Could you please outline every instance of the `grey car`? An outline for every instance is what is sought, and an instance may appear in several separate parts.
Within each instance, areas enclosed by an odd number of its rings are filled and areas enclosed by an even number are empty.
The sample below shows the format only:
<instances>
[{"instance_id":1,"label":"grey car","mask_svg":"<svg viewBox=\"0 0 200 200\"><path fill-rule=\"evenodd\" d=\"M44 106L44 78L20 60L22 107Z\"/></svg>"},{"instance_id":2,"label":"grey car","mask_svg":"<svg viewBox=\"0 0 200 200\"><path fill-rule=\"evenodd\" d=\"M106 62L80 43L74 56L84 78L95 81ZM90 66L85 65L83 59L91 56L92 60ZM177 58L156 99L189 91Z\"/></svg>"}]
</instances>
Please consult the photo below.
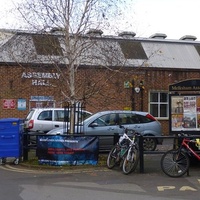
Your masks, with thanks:
<instances>
[{"instance_id":1,"label":"grey car","mask_svg":"<svg viewBox=\"0 0 200 200\"><path fill-rule=\"evenodd\" d=\"M116 110L112 111L104 111L96 113L91 116L83 121L81 125L75 127L75 133L82 133L86 135L90 135L99 136L99 150L102 151L111 149L114 143L114 138L113 140L115 134L122 134L123 130L119 125L122 125L127 128L132 129L140 133L144 136L162 136L162 131L161 124L150 114L146 112L136 111L127 111ZM152 151L156 149L157 144L162 144L162 139L149 137L144 139L144 150ZM62 128L58 128L50 131L46 134L54 134L58 135L59 134L67 133L67 131Z\"/></svg>"}]
</instances>

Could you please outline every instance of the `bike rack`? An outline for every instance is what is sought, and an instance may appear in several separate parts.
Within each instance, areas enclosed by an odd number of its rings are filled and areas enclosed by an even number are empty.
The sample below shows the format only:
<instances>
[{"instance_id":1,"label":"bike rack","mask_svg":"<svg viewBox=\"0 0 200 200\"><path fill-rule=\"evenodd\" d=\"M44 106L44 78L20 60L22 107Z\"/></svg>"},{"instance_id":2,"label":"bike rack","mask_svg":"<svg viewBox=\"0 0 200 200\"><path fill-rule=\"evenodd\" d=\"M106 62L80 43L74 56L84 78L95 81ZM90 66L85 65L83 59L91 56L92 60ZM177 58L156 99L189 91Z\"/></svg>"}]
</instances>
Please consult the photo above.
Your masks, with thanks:
<instances>
[{"instance_id":1,"label":"bike rack","mask_svg":"<svg viewBox=\"0 0 200 200\"><path fill-rule=\"evenodd\" d=\"M139 143L139 150L140 154L139 157L140 161L139 168L140 173L144 173L144 154L163 154L167 151L144 151L143 146L143 142L145 138L163 139L174 139L174 145L173 143L174 148L176 143L175 140L178 137L170 136L158 136L160 137L154 136L144 136L140 135L139 137L138 135Z\"/></svg>"},{"instance_id":2,"label":"bike rack","mask_svg":"<svg viewBox=\"0 0 200 200\"><path fill-rule=\"evenodd\" d=\"M176 149L178 146L178 139L182 138L177 136L158 136L160 137L152 136L144 136L140 135L139 137L138 135L139 143L139 150L140 154L139 157L140 161L139 168L140 173L144 173L144 154L163 154L167 151L144 151L143 148L143 142L145 138L153 138L170 139L174 139L173 144L173 149ZM191 136L191 135L188 137L193 138L199 138L200 136L196 135ZM189 175L189 170L188 168L187 175L188 177ZM181 137L183 138L185 137Z\"/></svg>"},{"instance_id":3,"label":"bike rack","mask_svg":"<svg viewBox=\"0 0 200 200\"><path fill-rule=\"evenodd\" d=\"M174 139L173 146L173 148L176 148L178 144L178 138L181 138L177 136L158 136L160 137L154 136L146 136L138 135L140 136L136 136L139 140L139 152L140 150L139 158L140 162L139 163L139 171L140 173L144 173L144 164L145 166L144 159L144 154L163 154L167 151L144 151L143 148L143 142L145 138L151 138L158 139L160 138L164 140L167 139ZM37 144L29 145L30 141L30 135L26 133L24 134L23 147L23 158L24 160L28 160L28 151L31 149L35 149L37 148ZM115 133L113 137L113 145L117 143L120 137L118 133ZM197 136L190 136L190 138L197 138ZM38 135L45 135L43 134L35 134L36 138L37 136ZM189 176L189 171L188 169L187 176ZM89 135L87 136L91 136L93 135ZM97 137L99 136L101 135L97 135ZM81 136L80 133L79 136ZM76 135L78 134L73 134ZM110 136L112 135L107 135ZM199 135L198 137L200 137Z\"/></svg>"}]
</instances>

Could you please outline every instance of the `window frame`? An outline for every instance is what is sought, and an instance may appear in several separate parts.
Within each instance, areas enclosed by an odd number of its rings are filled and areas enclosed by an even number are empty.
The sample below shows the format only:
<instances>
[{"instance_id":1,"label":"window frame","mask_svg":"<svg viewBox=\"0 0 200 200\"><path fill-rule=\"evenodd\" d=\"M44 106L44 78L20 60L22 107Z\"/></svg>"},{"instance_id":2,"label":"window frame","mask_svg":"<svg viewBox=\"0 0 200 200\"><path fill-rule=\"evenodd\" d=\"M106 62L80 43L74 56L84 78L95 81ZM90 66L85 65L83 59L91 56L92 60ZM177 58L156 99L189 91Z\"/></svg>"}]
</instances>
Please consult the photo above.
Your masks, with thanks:
<instances>
[{"instance_id":1,"label":"window frame","mask_svg":"<svg viewBox=\"0 0 200 200\"><path fill-rule=\"evenodd\" d=\"M153 90L149 91L149 104L148 109L150 114L152 114L156 119L167 120L169 119L169 95L168 91L156 90ZM162 117L160 116L161 104L165 104L167 105L166 110L166 117ZM157 104L158 108L157 107L158 111L157 109L158 113L158 116L156 116L151 113L151 104ZM158 102L155 102L151 101L151 95L152 93L156 93L160 95L158 95ZM161 95L159 94L164 93L167 94L167 101L165 102L161 102L160 99Z\"/></svg>"},{"instance_id":2,"label":"window frame","mask_svg":"<svg viewBox=\"0 0 200 200\"><path fill-rule=\"evenodd\" d=\"M45 110L40 113L39 114L37 118L37 120L42 121L53 121L53 116L52 118L53 114L52 110ZM45 118L44 119L43 114L47 114L48 117L51 117L49 118Z\"/></svg>"}]
</instances>

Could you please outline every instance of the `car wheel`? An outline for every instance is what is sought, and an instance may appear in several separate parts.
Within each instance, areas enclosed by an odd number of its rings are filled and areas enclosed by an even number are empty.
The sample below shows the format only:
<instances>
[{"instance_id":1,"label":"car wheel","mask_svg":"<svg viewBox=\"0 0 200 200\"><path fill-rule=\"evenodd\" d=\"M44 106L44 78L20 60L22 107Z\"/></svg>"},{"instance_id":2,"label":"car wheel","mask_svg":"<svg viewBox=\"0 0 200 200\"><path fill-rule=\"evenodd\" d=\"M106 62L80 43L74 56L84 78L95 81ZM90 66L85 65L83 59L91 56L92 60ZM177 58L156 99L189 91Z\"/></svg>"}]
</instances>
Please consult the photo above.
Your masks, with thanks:
<instances>
[{"instance_id":1,"label":"car wheel","mask_svg":"<svg viewBox=\"0 0 200 200\"><path fill-rule=\"evenodd\" d=\"M156 149L157 145L156 139L152 138L144 138L143 143L143 150L146 151L154 151Z\"/></svg>"}]
</instances>

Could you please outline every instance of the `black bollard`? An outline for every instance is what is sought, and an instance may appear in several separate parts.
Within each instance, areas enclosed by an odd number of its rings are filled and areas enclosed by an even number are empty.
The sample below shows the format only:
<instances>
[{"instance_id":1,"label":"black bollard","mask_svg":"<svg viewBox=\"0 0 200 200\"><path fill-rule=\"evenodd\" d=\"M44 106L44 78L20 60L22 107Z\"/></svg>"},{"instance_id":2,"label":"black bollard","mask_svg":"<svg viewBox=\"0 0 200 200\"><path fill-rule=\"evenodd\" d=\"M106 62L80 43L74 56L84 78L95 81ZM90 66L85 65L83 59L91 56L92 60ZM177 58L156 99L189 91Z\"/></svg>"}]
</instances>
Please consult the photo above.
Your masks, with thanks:
<instances>
[{"instance_id":1,"label":"black bollard","mask_svg":"<svg viewBox=\"0 0 200 200\"><path fill-rule=\"evenodd\" d=\"M118 142L120 137L119 134L120 133L114 133L114 138L113 143L114 145Z\"/></svg>"}]
</instances>

